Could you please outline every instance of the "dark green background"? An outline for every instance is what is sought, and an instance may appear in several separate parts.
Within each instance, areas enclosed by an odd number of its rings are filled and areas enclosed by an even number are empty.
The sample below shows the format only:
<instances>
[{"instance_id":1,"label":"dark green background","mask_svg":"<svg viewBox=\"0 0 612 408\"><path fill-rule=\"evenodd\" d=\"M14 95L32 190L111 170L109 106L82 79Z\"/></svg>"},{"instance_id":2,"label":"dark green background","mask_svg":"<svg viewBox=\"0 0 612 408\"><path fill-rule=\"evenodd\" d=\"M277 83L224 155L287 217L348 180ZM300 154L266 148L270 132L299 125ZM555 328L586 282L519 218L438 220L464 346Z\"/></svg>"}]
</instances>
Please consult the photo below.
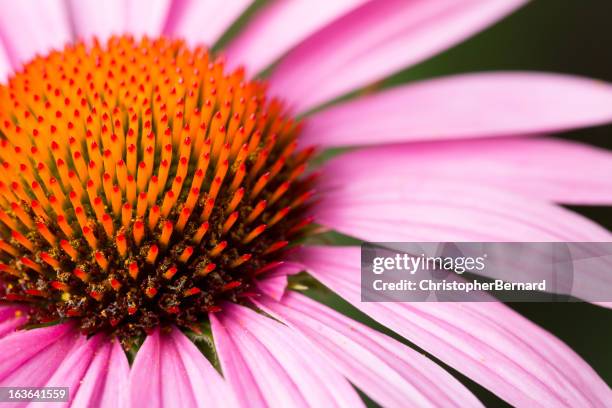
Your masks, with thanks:
<instances>
[{"instance_id":1,"label":"dark green background","mask_svg":"<svg viewBox=\"0 0 612 408\"><path fill-rule=\"evenodd\" d=\"M488 70L537 70L567 73L588 76L612 82L612 0L536 0L495 26L464 43L425 63L394 76L385 84L392 85L413 80L455 73ZM583 303L551 304L510 304L510 306L561 338L595 368L608 384L612 384L612 311ZM612 125L577 131L567 132L558 136L585 142L612 150ZM612 229L612 207L572 207L577 211ZM480 398L488 405L500 405L500 401L488 393L475 387Z\"/></svg>"}]
</instances>

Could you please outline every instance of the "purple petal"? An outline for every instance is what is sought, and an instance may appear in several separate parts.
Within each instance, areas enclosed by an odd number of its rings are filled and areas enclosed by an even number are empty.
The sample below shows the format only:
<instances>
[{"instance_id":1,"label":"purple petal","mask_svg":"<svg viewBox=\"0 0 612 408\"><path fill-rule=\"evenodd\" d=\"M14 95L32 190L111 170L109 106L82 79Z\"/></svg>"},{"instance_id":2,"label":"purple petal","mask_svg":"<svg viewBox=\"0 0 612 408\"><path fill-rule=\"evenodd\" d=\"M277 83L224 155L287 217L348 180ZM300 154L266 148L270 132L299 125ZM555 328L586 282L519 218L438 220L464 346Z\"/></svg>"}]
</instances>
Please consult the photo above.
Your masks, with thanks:
<instances>
[{"instance_id":1,"label":"purple petal","mask_svg":"<svg viewBox=\"0 0 612 408\"><path fill-rule=\"evenodd\" d=\"M172 333L161 333L158 328L148 337L138 352L130 374L130 400L133 406L139 406L143 401L147 401L147 406L156 407L174 406L181 407L198 407L202 406L221 407L232 407L236 405L227 385L198 348L176 328L172 328Z\"/></svg>"},{"instance_id":2,"label":"purple petal","mask_svg":"<svg viewBox=\"0 0 612 408\"><path fill-rule=\"evenodd\" d=\"M530 72L495 72L459 75L423 81L402 86L332 107L314 115L306 122L302 142L326 146L365 145L411 141L423 141L539 133L563 130L606 123L612 120L612 85L596 80L566 75Z\"/></svg>"},{"instance_id":3,"label":"purple petal","mask_svg":"<svg viewBox=\"0 0 612 408\"><path fill-rule=\"evenodd\" d=\"M288 292L279 303L268 298L257 301L258 305L307 336L348 379L374 400L385 407L426 406L482 406L478 400L458 381L442 368L420 353L387 336L373 330L295 292Z\"/></svg>"},{"instance_id":4,"label":"purple petal","mask_svg":"<svg viewBox=\"0 0 612 408\"><path fill-rule=\"evenodd\" d=\"M270 64L291 48L315 32L351 10L363 4L366 0L311 0L306 2L296 1L278 1L270 3L260 10L224 51L228 58L230 63L247 65L251 73L256 73Z\"/></svg>"},{"instance_id":5,"label":"purple petal","mask_svg":"<svg viewBox=\"0 0 612 408\"><path fill-rule=\"evenodd\" d=\"M357 9L324 28L303 42L286 56L272 74L270 86L271 93L283 97L298 111L304 111L331 99L385 77L403 68L421 61L463 40L497 21L524 3L524 0L454 0L432 1L374 0Z\"/></svg>"},{"instance_id":6,"label":"purple petal","mask_svg":"<svg viewBox=\"0 0 612 408\"><path fill-rule=\"evenodd\" d=\"M267 406L276 407L299 406L362 406L363 404L350 384L299 333L271 319L246 308L232 304L226 304L222 313L211 315L212 330L225 377L236 393L241 404L247 406Z\"/></svg>"},{"instance_id":7,"label":"purple petal","mask_svg":"<svg viewBox=\"0 0 612 408\"><path fill-rule=\"evenodd\" d=\"M498 139L454 141L382 146L362 149L338 156L327 165L323 172L334 176L323 180L329 183L330 187L350 183L354 180L374 180L390 177L418 177L424 180L445 180L462 183L485 185L535 198L573 204L612 204L612 152L573 142L546 138L523 138L518 139Z\"/></svg>"},{"instance_id":8,"label":"purple petal","mask_svg":"<svg viewBox=\"0 0 612 408\"><path fill-rule=\"evenodd\" d=\"M612 397L612 392L591 367L567 346L550 334L524 318L501 303L416 303L360 302L360 248L312 248L304 251L301 258L316 278L343 297L360 310L487 388L512 405L525 406L606 406Z\"/></svg>"}]
</instances>

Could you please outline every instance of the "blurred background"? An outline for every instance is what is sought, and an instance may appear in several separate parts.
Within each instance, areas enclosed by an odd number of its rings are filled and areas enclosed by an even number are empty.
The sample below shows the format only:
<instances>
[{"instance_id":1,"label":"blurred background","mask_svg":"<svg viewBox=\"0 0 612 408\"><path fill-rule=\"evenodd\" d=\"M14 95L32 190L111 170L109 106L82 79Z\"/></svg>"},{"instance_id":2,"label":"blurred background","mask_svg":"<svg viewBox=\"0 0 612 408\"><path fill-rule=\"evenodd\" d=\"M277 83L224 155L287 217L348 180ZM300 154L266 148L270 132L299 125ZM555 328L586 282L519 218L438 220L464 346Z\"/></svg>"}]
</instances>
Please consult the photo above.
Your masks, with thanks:
<instances>
[{"instance_id":1,"label":"blurred background","mask_svg":"<svg viewBox=\"0 0 612 408\"><path fill-rule=\"evenodd\" d=\"M612 1L606 0L579 1L575 0L534 0L528 5L495 26L462 44L424 63L397 74L385 81L381 86L393 86L410 81L457 73L493 70L534 70L558 72L586 76L612 82L612 26L609 21L612 14ZM514 303L508 305L559 337L585 359L601 376L608 384L612 384L612 311L584 303ZM576 140L612 150L612 125L563 133L559 137ZM385 330L335 296L325 291L311 291L311 295L381 330ZM570 207L574 210L594 220L612 230L612 207ZM450 370L476 393L486 406L508 406L503 401L459 374Z\"/></svg>"}]
</instances>

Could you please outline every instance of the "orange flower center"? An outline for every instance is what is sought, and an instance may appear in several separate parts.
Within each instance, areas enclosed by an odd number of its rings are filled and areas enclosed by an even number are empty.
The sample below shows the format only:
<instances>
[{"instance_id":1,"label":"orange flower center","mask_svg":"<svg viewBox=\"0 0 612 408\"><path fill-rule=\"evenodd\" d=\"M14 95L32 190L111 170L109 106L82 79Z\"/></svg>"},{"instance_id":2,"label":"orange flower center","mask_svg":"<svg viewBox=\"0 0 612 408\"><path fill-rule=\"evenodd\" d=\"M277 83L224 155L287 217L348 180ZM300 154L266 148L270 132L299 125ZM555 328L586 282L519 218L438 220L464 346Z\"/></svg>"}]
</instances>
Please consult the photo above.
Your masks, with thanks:
<instances>
[{"instance_id":1,"label":"orange flower center","mask_svg":"<svg viewBox=\"0 0 612 408\"><path fill-rule=\"evenodd\" d=\"M183 42L164 39L134 41L131 37L111 38L106 45L78 43L29 62L0 89L0 291L3 301L28 303L32 323L75 319L85 333L111 331L127 342L160 324L194 325L205 320L208 312L218 310L221 299L237 302L252 291L254 279L282 257L286 245L303 235L310 219L305 217L313 180L301 178L313 149L295 152L299 125L285 112L279 100L266 99L264 83L245 80L243 70L225 73L222 61L215 60L205 48L188 49Z\"/></svg>"}]
</instances>

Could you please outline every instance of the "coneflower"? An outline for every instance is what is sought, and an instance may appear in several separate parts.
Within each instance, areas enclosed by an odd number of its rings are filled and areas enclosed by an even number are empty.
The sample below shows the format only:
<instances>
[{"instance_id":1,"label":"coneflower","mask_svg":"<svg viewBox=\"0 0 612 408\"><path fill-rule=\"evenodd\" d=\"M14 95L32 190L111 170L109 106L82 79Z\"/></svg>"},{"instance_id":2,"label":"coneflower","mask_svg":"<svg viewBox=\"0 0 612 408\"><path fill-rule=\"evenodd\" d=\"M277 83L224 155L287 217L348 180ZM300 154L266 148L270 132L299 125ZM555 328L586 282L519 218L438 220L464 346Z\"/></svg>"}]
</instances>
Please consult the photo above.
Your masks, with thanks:
<instances>
[{"instance_id":1,"label":"coneflower","mask_svg":"<svg viewBox=\"0 0 612 408\"><path fill-rule=\"evenodd\" d=\"M85 335L108 330L126 341L137 338L162 323L188 327L204 319L209 311L220 310L220 300L240 301L240 297L249 293L258 274L272 265L290 242L298 239L308 220L302 215L313 184L302 176L313 149L296 152L299 124L286 114L280 101L266 98L264 84L246 80L242 69L229 72L203 48L188 49L183 42L164 39L136 41L129 37L115 37L105 45L77 43L32 61L11 79L9 87L0 89L0 116L3 138L0 148L3 170L0 179L1 256L5 300L22 302L31 307L30 321L33 325L73 317Z\"/></svg>"},{"instance_id":2,"label":"coneflower","mask_svg":"<svg viewBox=\"0 0 612 408\"><path fill-rule=\"evenodd\" d=\"M319 301L330 289L372 318L515 406L606 406L612 398L605 382L569 347L501 303L392 303L360 302L360 247L327 246L329 236L313 236L325 228L368 241L611 241L610 232L552 202L606 204L612 203L612 157L608 151L550 138L511 138L612 121L612 86L584 78L538 73L479 73L424 81L347 100L339 98L453 45L524 4L523 0L457 0L449 1L359 0L254 2L235 35L213 54L197 44L215 44L252 1L90 0L0 1L0 222L0 387L68 387L70 406L83 407L294 407L356 407L364 404L358 389L381 406L482 406L468 388L430 357L298 292L308 287ZM596 271L581 277L577 297L612 287L611 281ZM314 145L318 148L353 147L317 157L317 173L308 168Z\"/></svg>"}]
</instances>

